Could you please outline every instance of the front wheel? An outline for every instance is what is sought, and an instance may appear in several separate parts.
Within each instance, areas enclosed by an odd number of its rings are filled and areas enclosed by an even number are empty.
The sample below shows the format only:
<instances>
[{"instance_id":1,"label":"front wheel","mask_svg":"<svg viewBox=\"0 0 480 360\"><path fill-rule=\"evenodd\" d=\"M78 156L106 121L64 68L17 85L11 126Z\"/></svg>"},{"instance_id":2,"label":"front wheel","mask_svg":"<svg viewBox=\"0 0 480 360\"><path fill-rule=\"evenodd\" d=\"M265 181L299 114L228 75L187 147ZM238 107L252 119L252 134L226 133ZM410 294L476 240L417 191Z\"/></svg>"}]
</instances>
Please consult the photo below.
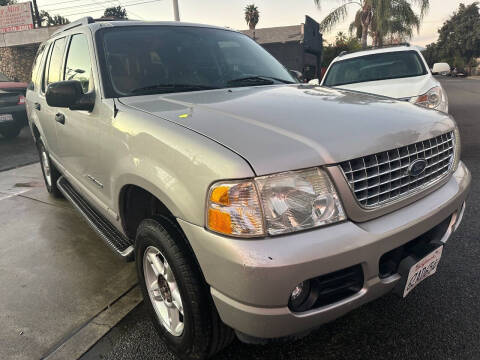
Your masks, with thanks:
<instances>
[{"instance_id":1,"label":"front wheel","mask_svg":"<svg viewBox=\"0 0 480 360\"><path fill-rule=\"evenodd\" d=\"M138 228L136 239L135 254L137 271L144 298L158 333L172 351L176 353L180 358L188 360L208 358L218 352L230 343L234 337L233 331L221 322L203 278L193 257L186 245L179 230L167 221L149 219L143 221Z\"/></svg>"},{"instance_id":2,"label":"front wheel","mask_svg":"<svg viewBox=\"0 0 480 360\"><path fill-rule=\"evenodd\" d=\"M40 162L45 183L48 192L55 197L60 198L63 196L61 192L57 186L57 182L60 176L61 176L59 172L55 166L51 163L50 157L47 150L46 150L45 146L40 139L37 144L38 152L39 152Z\"/></svg>"}]
</instances>

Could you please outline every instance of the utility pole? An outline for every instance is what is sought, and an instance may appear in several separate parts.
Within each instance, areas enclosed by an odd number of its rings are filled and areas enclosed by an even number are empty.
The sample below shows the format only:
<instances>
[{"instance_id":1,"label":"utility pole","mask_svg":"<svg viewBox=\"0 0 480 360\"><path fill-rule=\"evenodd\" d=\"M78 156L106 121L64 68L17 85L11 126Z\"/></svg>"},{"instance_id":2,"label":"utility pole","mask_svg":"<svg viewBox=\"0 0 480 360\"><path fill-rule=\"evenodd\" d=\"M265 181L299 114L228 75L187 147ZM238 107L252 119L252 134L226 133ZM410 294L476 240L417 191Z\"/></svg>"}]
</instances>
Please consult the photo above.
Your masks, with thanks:
<instances>
[{"instance_id":1,"label":"utility pole","mask_svg":"<svg viewBox=\"0 0 480 360\"><path fill-rule=\"evenodd\" d=\"M36 24L37 22L37 27L40 28L42 24L41 25L41 21L40 17L36 0L33 0L34 14Z\"/></svg>"},{"instance_id":2,"label":"utility pole","mask_svg":"<svg viewBox=\"0 0 480 360\"><path fill-rule=\"evenodd\" d=\"M178 0L173 0L174 17L175 21L180 21L179 10Z\"/></svg>"}]
</instances>

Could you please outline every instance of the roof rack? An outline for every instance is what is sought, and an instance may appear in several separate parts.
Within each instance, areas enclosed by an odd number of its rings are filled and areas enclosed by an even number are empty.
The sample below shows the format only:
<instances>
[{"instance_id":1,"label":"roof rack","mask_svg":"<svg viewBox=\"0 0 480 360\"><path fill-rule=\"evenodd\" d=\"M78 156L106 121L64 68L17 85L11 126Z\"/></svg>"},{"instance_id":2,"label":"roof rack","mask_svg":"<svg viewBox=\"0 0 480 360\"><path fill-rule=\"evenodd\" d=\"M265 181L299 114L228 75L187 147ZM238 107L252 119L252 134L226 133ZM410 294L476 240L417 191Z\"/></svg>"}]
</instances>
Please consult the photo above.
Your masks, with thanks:
<instances>
[{"instance_id":1,"label":"roof rack","mask_svg":"<svg viewBox=\"0 0 480 360\"><path fill-rule=\"evenodd\" d=\"M59 33L64 32L71 29L81 26L90 24L95 22L95 20L91 17L85 17L78 20L68 24L60 28L59 30L55 31L53 35L55 35Z\"/></svg>"},{"instance_id":2,"label":"roof rack","mask_svg":"<svg viewBox=\"0 0 480 360\"><path fill-rule=\"evenodd\" d=\"M371 48L372 50L377 49L388 48L393 47L397 47L404 46L408 47L412 46L409 44L411 43L405 42L402 43L386 45L382 46L374 47Z\"/></svg>"},{"instance_id":3,"label":"roof rack","mask_svg":"<svg viewBox=\"0 0 480 360\"><path fill-rule=\"evenodd\" d=\"M402 46L409 47L411 46L410 43L406 42L403 43L393 44L383 46L375 47L369 47L369 48L352 51L351 52L345 51L340 52L338 56L336 57L341 57L346 55L349 54L365 51L369 51L387 48L400 47Z\"/></svg>"}]
</instances>

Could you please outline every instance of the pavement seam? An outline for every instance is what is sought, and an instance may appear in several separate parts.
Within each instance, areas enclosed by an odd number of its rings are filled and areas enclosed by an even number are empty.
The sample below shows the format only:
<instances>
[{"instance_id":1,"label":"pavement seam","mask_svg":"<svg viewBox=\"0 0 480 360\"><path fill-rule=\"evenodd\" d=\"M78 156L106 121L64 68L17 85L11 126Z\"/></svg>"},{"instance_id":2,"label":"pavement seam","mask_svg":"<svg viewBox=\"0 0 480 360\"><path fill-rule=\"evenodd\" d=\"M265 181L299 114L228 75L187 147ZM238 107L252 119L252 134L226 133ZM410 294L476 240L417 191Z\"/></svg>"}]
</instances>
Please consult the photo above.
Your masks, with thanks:
<instances>
[{"instance_id":1,"label":"pavement seam","mask_svg":"<svg viewBox=\"0 0 480 360\"><path fill-rule=\"evenodd\" d=\"M8 171L11 170L18 169L35 164L39 163L39 161L37 159L36 161L28 162L24 164L21 165L23 166L15 166L7 168L4 168L0 169L0 172Z\"/></svg>"},{"instance_id":2,"label":"pavement seam","mask_svg":"<svg viewBox=\"0 0 480 360\"><path fill-rule=\"evenodd\" d=\"M75 357L77 359L87 351L99 340L114 326L121 320L121 318L111 324L97 324L95 320L107 311L112 311L112 308L123 299L133 293L138 288L138 284L135 284L105 307L69 334L64 337L41 357L42 360L51 360L68 358L74 360L72 356L66 357L62 353L62 349L68 344L75 342L75 337L80 334L82 330L92 325L105 327L105 330L101 336L97 336L95 342L86 348L81 350L77 349L77 351L82 353ZM137 306L139 302L135 302L134 304L125 315L136 306Z\"/></svg>"}]
</instances>

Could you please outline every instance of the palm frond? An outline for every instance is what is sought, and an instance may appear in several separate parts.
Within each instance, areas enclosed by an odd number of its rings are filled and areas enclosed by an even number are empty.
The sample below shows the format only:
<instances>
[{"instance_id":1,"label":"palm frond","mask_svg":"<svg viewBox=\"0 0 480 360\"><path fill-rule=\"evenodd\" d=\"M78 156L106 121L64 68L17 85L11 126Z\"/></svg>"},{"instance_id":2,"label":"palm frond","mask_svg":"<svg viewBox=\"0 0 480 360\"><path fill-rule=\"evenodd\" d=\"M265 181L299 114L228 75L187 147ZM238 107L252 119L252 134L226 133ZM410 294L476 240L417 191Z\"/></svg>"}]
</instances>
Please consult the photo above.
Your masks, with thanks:
<instances>
[{"instance_id":1,"label":"palm frond","mask_svg":"<svg viewBox=\"0 0 480 360\"><path fill-rule=\"evenodd\" d=\"M346 18L348 14L348 8L347 10L348 3L346 3L338 7L325 17L320 23L320 31L324 31L326 32L330 31L333 27Z\"/></svg>"},{"instance_id":2,"label":"palm frond","mask_svg":"<svg viewBox=\"0 0 480 360\"><path fill-rule=\"evenodd\" d=\"M414 3L420 7L420 19L424 19L423 18L428 11L430 6L430 1L428 0L413 0Z\"/></svg>"}]
</instances>

